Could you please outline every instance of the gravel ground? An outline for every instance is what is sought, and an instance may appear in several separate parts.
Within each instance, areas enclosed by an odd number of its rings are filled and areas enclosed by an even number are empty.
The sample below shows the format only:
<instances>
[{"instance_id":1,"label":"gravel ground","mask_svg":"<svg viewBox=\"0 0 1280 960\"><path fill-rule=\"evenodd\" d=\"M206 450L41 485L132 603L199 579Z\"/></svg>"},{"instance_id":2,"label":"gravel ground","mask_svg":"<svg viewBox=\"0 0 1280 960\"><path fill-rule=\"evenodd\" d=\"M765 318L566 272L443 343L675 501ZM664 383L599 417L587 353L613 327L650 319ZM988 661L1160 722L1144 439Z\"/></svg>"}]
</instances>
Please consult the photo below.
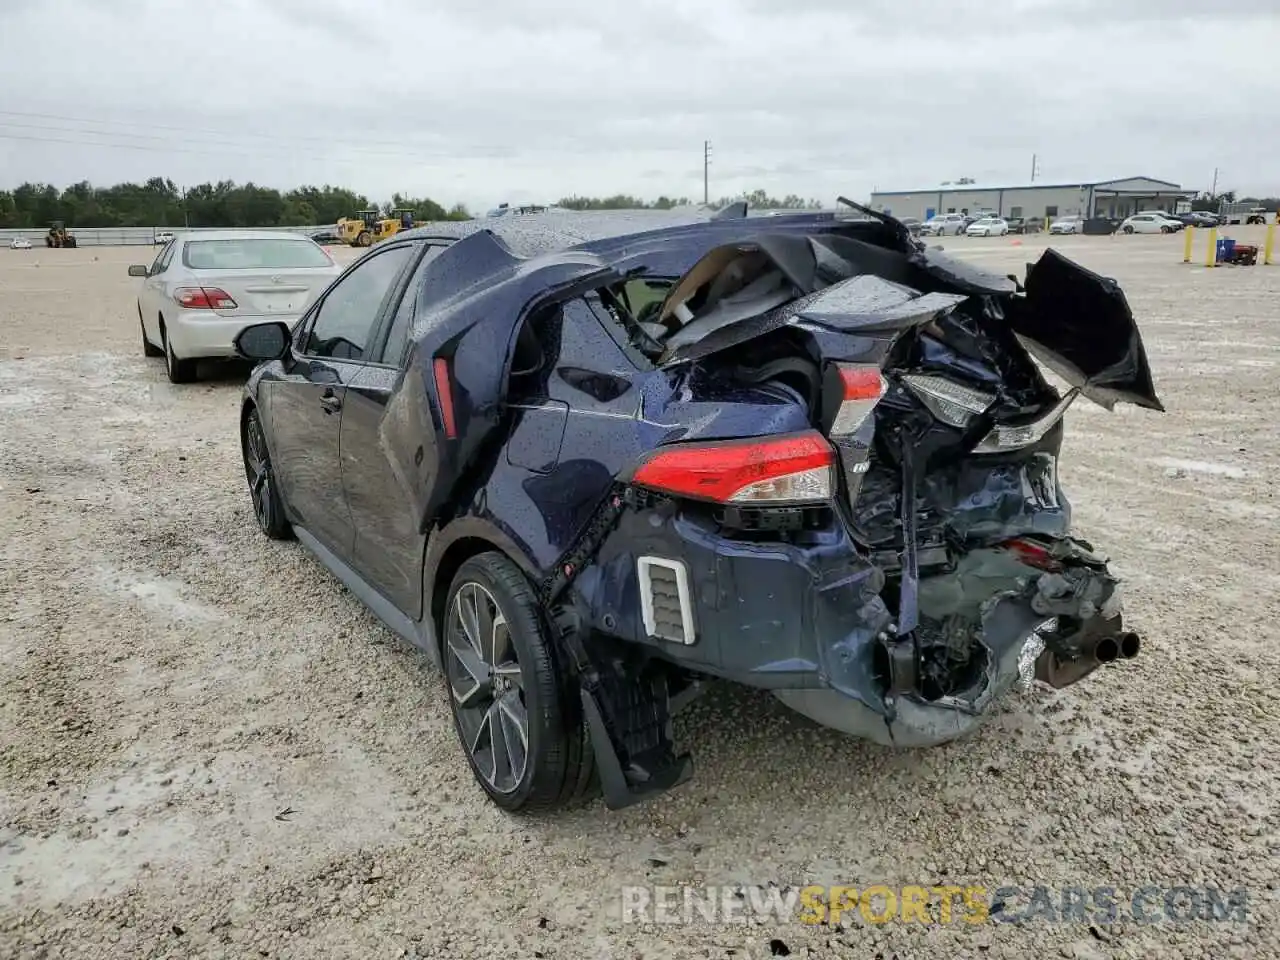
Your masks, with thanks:
<instances>
[{"instance_id":1,"label":"gravel ground","mask_svg":"<svg viewBox=\"0 0 1280 960\"><path fill-rule=\"evenodd\" d=\"M1277 706L1272 687L1280 671L1280 505L1271 479L1280 471L1280 269L1182 266L1179 237L1065 238L1056 245L1123 283L1141 323L1167 414L1077 406L1069 415L1063 470L1080 532L1108 551L1127 582L1129 620L1147 639L1142 655L1065 691L1018 693L978 736L931 751L893 752L821 730L758 693L717 687L679 722L699 768L691 784L642 807L611 814L598 803L557 819L513 820L483 801L455 741L440 680L297 545L271 543L258 533L248 505L235 428L244 367L212 367L206 382L175 388L141 351L128 263L148 250L0 251L0 957L757 957L1203 957L1280 955ZM626 884L740 883L1063 885L1249 887L1249 923L866 924L842 927L622 924L620 890ZM1046 241L947 240L973 260L1014 272Z\"/></svg>"}]
</instances>

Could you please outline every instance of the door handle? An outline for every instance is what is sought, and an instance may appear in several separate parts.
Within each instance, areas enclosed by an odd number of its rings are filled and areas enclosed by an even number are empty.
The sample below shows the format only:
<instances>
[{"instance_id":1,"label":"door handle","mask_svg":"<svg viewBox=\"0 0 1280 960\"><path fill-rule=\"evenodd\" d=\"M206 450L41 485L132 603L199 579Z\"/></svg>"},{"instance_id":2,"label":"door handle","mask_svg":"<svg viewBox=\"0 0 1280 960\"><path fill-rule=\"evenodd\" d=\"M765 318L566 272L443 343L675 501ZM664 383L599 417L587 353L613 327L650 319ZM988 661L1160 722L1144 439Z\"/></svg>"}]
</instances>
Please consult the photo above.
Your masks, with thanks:
<instances>
[{"instance_id":1,"label":"door handle","mask_svg":"<svg viewBox=\"0 0 1280 960\"><path fill-rule=\"evenodd\" d=\"M341 401L331 390L327 390L320 398L320 404L327 413L334 413L340 410L342 405Z\"/></svg>"}]
</instances>

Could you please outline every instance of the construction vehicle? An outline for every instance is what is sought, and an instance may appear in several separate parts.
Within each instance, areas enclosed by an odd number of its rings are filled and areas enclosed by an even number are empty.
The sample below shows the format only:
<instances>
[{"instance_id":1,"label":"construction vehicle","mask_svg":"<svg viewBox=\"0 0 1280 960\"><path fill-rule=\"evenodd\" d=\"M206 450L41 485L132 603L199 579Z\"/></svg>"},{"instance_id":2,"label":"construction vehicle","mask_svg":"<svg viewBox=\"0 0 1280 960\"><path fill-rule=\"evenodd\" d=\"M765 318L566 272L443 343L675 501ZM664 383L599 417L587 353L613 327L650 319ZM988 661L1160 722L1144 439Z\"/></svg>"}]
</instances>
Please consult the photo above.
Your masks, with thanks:
<instances>
[{"instance_id":1,"label":"construction vehicle","mask_svg":"<svg viewBox=\"0 0 1280 960\"><path fill-rule=\"evenodd\" d=\"M48 248L77 248L77 242L75 237L66 230L63 220L53 221L45 239Z\"/></svg>"},{"instance_id":2,"label":"construction vehicle","mask_svg":"<svg viewBox=\"0 0 1280 960\"><path fill-rule=\"evenodd\" d=\"M379 242L390 238L402 230L412 229L414 225L414 211L407 208L396 208L391 211L390 215L377 221L373 242Z\"/></svg>"},{"instance_id":3,"label":"construction vehicle","mask_svg":"<svg viewBox=\"0 0 1280 960\"><path fill-rule=\"evenodd\" d=\"M379 225L379 211L375 209L358 211L353 217L339 219L336 224L337 232L340 242L356 247L366 247L372 245Z\"/></svg>"}]
</instances>

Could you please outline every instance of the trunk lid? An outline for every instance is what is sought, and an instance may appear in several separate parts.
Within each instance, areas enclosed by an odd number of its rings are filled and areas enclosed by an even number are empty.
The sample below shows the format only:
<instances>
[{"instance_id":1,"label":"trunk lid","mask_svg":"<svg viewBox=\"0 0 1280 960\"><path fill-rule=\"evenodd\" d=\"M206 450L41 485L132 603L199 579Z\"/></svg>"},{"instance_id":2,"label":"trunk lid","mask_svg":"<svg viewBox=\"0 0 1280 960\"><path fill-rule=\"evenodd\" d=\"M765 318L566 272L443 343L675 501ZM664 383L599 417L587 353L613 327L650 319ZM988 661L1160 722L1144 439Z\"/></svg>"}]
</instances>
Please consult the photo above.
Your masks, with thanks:
<instances>
[{"instance_id":1,"label":"trunk lid","mask_svg":"<svg viewBox=\"0 0 1280 960\"><path fill-rule=\"evenodd\" d=\"M275 316L288 317L300 315L335 276L335 269L331 268L229 270L200 270L193 272L201 287L221 289L236 302L236 308L216 308L214 312L221 316Z\"/></svg>"}]
</instances>

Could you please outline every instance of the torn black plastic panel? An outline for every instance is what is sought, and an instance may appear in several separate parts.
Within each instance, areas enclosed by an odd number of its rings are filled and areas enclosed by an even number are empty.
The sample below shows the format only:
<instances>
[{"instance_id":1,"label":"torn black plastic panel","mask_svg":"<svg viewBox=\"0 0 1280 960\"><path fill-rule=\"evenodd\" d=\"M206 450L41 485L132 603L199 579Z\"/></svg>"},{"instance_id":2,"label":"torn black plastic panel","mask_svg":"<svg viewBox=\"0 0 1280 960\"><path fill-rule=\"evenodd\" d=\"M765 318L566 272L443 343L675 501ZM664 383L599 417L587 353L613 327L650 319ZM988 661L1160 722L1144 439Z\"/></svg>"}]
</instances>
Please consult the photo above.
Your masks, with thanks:
<instances>
[{"instance_id":1,"label":"torn black plastic panel","mask_svg":"<svg viewBox=\"0 0 1280 960\"><path fill-rule=\"evenodd\" d=\"M1093 273L1051 249L1027 270L1025 298L1011 298L1005 309L1009 324L1025 341L1029 350L1087 397L1110 411L1121 400L1162 412L1164 408L1156 393L1142 338L1124 293L1115 280Z\"/></svg>"}]
</instances>

